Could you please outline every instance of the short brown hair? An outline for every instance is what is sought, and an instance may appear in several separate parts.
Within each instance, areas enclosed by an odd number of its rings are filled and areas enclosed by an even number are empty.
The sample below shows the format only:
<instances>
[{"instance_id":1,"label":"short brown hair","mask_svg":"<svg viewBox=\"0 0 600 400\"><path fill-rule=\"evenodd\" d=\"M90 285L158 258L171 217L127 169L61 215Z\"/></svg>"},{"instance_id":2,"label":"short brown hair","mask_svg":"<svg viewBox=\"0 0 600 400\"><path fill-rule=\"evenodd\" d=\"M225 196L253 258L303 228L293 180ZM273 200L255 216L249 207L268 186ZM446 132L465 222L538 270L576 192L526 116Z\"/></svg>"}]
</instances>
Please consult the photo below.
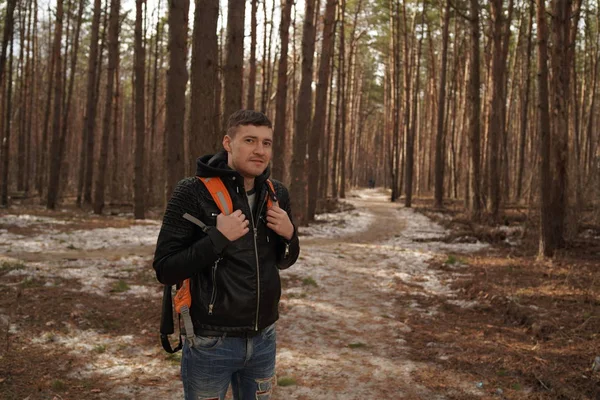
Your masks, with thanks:
<instances>
[{"instance_id":1,"label":"short brown hair","mask_svg":"<svg viewBox=\"0 0 600 400\"><path fill-rule=\"evenodd\" d=\"M228 119L227 128L226 134L233 138L237 131L237 127L245 125L261 126L265 126L272 129L272 124L268 117L263 113L258 111L250 110L239 110L230 115Z\"/></svg>"}]
</instances>

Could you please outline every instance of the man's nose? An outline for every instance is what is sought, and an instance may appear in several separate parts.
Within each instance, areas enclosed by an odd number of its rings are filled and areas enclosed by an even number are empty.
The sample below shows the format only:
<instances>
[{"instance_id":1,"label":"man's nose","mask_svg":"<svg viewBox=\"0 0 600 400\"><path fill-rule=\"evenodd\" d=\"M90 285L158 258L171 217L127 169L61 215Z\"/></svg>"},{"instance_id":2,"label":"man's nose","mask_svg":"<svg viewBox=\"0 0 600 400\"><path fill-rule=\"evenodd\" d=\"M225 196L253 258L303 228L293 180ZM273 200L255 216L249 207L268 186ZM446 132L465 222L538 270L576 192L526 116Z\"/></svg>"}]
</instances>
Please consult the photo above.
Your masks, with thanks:
<instances>
[{"instance_id":1,"label":"man's nose","mask_svg":"<svg viewBox=\"0 0 600 400\"><path fill-rule=\"evenodd\" d=\"M254 152L257 154L264 154L265 152L265 148L264 144L260 143L258 143L254 148Z\"/></svg>"}]
</instances>

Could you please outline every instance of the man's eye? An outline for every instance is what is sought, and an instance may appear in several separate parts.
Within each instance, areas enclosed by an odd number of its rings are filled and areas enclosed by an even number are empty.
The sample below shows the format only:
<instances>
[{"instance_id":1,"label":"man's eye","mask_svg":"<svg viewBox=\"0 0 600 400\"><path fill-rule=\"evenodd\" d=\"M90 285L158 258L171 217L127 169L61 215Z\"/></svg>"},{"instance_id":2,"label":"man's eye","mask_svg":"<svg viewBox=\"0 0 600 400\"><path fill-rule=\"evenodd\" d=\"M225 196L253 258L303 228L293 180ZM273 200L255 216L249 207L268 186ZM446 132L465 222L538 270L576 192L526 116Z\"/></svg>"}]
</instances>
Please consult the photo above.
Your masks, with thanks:
<instances>
[{"instance_id":1,"label":"man's eye","mask_svg":"<svg viewBox=\"0 0 600 400\"><path fill-rule=\"evenodd\" d=\"M247 139L246 140L247 143L252 143L253 141L253 139L249 138Z\"/></svg>"},{"instance_id":2,"label":"man's eye","mask_svg":"<svg viewBox=\"0 0 600 400\"><path fill-rule=\"evenodd\" d=\"M272 143L270 142L265 142L262 144L266 147L271 147L272 145Z\"/></svg>"}]
</instances>

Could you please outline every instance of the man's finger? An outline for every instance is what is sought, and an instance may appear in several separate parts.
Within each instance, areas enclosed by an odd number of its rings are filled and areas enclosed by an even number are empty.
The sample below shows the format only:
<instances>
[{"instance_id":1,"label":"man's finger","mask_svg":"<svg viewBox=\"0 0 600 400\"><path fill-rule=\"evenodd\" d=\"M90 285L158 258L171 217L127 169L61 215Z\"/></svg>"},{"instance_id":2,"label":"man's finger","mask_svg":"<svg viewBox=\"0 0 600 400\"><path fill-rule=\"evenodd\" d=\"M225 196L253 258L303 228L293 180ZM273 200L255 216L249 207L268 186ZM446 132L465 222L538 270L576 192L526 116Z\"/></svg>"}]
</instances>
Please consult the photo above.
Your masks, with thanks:
<instances>
[{"instance_id":1,"label":"man's finger","mask_svg":"<svg viewBox=\"0 0 600 400\"><path fill-rule=\"evenodd\" d=\"M270 209L267 211L267 215L270 215L275 217L276 216L281 214L280 211L282 211L280 208L278 212L278 210Z\"/></svg>"},{"instance_id":2,"label":"man's finger","mask_svg":"<svg viewBox=\"0 0 600 400\"><path fill-rule=\"evenodd\" d=\"M238 217L238 216L242 215L242 211L239 209L237 210L235 210L231 215Z\"/></svg>"}]
</instances>

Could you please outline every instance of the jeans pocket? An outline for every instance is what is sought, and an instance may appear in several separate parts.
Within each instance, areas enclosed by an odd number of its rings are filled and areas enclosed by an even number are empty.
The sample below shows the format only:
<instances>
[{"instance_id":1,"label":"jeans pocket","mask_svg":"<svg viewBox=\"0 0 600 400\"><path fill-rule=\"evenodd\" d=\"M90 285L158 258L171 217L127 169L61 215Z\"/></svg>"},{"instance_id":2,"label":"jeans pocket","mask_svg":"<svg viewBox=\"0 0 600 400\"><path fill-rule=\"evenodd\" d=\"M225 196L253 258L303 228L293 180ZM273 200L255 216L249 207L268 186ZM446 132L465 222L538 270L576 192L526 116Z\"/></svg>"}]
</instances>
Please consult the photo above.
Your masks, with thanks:
<instances>
[{"instance_id":1,"label":"jeans pocket","mask_svg":"<svg viewBox=\"0 0 600 400\"><path fill-rule=\"evenodd\" d=\"M221 345L223 341L223 337L195 336L195 339L193 348L200 350L208 350L217 348Z\"/></svg>"},{"instance_id":2,"label":"jeans pocket","mask_svg":"<svg viewBox=\"0 0 600 400\"><path fill-rule=\"evenodd\" d=\"M265 328L262 332L262 336L263 340L275 340L276 336L276 332L275 323L273 323L273 324Z\"/></svg>"}]
</instances>

